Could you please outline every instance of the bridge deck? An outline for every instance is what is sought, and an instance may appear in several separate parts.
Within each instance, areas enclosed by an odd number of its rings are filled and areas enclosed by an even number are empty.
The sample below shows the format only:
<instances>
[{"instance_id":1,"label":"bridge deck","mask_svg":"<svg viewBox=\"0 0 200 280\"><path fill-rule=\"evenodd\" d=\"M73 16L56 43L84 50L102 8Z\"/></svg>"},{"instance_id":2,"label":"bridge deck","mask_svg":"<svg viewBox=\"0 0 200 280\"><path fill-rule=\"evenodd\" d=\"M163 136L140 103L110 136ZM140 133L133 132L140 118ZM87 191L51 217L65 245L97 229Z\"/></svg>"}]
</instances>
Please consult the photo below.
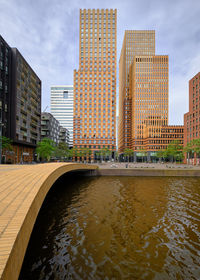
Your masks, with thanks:
<instances>
[{"instance_id":1,"label":"bridge deck","mask_svg":"<svg viewBox=\"0 0 200 280\"><path fill-rule=\"evenodd\" d=\"M73 170L88 169L86 170L96 169L96 166L68 163L47 163L49 164L29 165L1 165L0 168L0 279L10 279L8 280L18 279L19 274L32 229L43 201L48 191L54 182L63 174L69 171Z\"/></svg>"}]
</instances>

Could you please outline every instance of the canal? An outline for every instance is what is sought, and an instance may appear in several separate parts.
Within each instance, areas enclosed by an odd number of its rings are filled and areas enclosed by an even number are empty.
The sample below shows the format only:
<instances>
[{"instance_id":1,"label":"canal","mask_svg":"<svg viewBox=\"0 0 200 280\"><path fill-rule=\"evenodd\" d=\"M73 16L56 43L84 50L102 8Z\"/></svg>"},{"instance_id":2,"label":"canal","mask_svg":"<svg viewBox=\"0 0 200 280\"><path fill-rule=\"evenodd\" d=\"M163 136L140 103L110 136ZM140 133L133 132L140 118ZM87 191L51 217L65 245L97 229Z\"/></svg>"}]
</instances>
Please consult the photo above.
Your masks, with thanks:
<instances>
[{"instance_id":1,"label":"canal","mask_svg":"<svg viewBox=\"0 0 200 280\"><path fill-rule=\"evenodd\" d=\"M200 279L200 178L175 177L82 177L74 176L65 176L58 181L49 193L40 212L33 231L31 237L19 279L33 280L94 279L163 279Z\"/></svg>"}]
</instances>

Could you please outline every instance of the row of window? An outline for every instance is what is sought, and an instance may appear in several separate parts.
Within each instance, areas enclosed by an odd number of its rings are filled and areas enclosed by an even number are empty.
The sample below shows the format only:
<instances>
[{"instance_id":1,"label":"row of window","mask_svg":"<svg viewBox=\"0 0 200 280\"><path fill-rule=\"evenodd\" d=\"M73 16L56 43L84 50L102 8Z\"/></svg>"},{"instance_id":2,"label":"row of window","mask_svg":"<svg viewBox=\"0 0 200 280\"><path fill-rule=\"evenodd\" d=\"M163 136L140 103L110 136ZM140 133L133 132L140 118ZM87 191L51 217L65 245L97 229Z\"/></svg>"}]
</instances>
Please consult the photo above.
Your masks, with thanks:
<instances>
[{"instance_id":1,"label":"row of window","mask_svg":"<svg viewBox=\"0 0 200 280\"><path fill-rule=\"evenodd\" d=\"M98 51L99 53L103 51L103 54L107 54L108 56L108 58L104 60L104 63L108 64L107 63L108 61L112 59L111 58L110 47L108 47L106 48L107 45L105 45L101 50L101 46L99 46L98 50L96 46L90 46L89 51L90 49L90 53L92 52L96 52ZM83 48L83 45L81 45L81 54L84 50L86 52L84 53L88 53L88 47ZM101 58L98 63L101 64L99 63L103 63ZM91 63L95 63L91 58L90 64ZM114 53L114 50L115 46L114 45L112 50ZM115 60L115 57L113 57L112 60Z\"/></svg>"},{"instance_id":2,"label":"row of window","mask_svg":"<svg viewBox=\"0 0 200 280\"><path fill-rule=\"evenodd\" d=\"M82 61L81 64L81 68L83 68L83 64L85 67L84 67L86 72L87 71L89 70L87 69L91 69L88 71L94 71L92 70L96 71L94 70L98 71L97 70L101 72L102 71L106 72L104 71L108 70L109 71L111 70L111 66L113 71L117 70L116 69L116 65L114 60L113 62L110 63L109 61L105 66L104 64L102 68L101 65L97 65L99 66L95 65L97 64L91 63L89 66L87 62L85 62L85 66Z\"/></svg>"},{"instance_id":3,"label":"row of window","mask_svg":"<svg viewBox=\"0 0 200 280\"><path fill-rule=\"evenodd\" d=\"M87 140L81 141L83 140L77 141L79 140L74 140L74 141L77 145L77 143L84 144L88 144L86 143L93 144L91 143L96 144L106 144L109 142L105 140L94 141L96 140ZM115 144L115 141L109 141L110 144Z\"/></svg>"},{"instance_id":4,"label":"row of window","mask_svg":"<svg viewBox=\"0 0 200 280\"><path fill-rule=\"evenodd\" d=\"M97 32L93 34L91 33L81 33L81 37L82 39L84 38L91 39L89 40L94 39L95 39L96 36L96 38L100 36L100 33ZM115 35L114 33L112 38L109 37L111 37L109 33L107 38L106 35L102 39L103 42L115 42ZM100 37L100 39L99 42L101 39Z\"/></svg>"},{"instance_id":5,"label":"row of window","mask_svg":"<svg viewBox=\"0 0 200 280\"><path fill-rule=\"evenodd\" d=\"M104 145L100 146L102 145L81 145L77 146L76 144L75 148L83 148L98 149L107 148L111 149L111 147L109 144L108 146ZM115 146L112 146L113 151L115 148Z\"/></svg>"},{"instance_id":6,"label":"row of window","mask_svg":"<svg viewBox=\"0 0 200 280\"><path fill-rule=\"evenodd\" d=\"M154 94L149 93L151 94L147 93L143 93L139 94L135 94L135 98L134 100L143 102L150 101L150 99L155 100L160 99L164 99L168 98L168 94L164 94L158 93L159 94L154 93Z\"/></svg>"},{"instance_id":7,"label":"row of window","mask_svg":"<svg viewBox=\"0 0 200 280\"><path fill-rule=\"evenodd\" d=\"M115 11L113 10L109 10L107 11L103 9L101 10L99 10L99 12L92 10L88 12L88 9L86 12L82 11L81 16L82 17L89 17L87 16L91 17L95 16L96 17L98 16L99 18L105 16L103 17L107 16L110 17L111 15L115 16Z\"/></svg>"},{"instance_id":8,"label":"row of window","mask_svg":"<svg viewBox=\"0 0 200 280\"><path fill-rule=\"evenodd\" d=\"M89 86L87 85L92 86L92 85L94 86L99 85L99 86L103 85L107 86L106 85L110 87L111 85L111 84L115 83L115 79L114 76L112 80L108 78L109 79L103 79L99 78L99 79L94 78L92 79L87 79L85 76L85 79L81 78L80 77L79 81L77 77L75 81L76 83L76 87L78 87L78 80L80 83L80 88L83 88L83 86Z\"/></svg>"},{"instance_id":9,"label":"row of window","mask_svg":"<svg viewBox=\"0 0 200 280\"><path fill-rule=\"evenodd\" d=\"M84 129L86 130L82 130L82 132L77 132L77 130L74 131L75 138L81 138L79 139L83 138L108 138L110 136L111 138L111 134L113 136L112 139L114 139L114 130L112 130L112 134L110 130L106 132L106 130L104 129L99 129L98 131L94 130L93 129L93 133L91 130ZM107 133L107 137L106 136L105 134ZM83 135L80 134L82 133Z\"/></svg>"},{"instance_id":10,"label":"row of window","mask_svg":"<svg viewBox=\"0 0 200 280\"><path fill-rule=\"evenodd\" d=\"M111 106L115 104L113 103L112 105L108 104L103 104L103 106L100 102L99 105L99 109L102 108L108 108L113 107ZM91 108L96 108L97 107L96 104L90 104L86 106L85 105L85 109L88 109L88 107ZM80 116L78 117L82 117L82 109L80 111ZM75 113L78 113L78 111L76 108ZM83 110L83 111L87 112L87 110ZM77 116L77 115L78 114L74 115Z\"/></svg>"},{"instance_id":11,"label":"row of window","mask_svg":"<svg viewBox=\"0 0 200 280\"><path fill-rule=\"evenodd\" d=\"M96 125L97 124L91 125L92 124L88 125L87 124L87 128L91 129L93 126L94 129L99 128L99 130L102 126L102 124ZM83 128L82 125L74 125L75 132L77 133L79 128L81 130ZM106 124L105 120L103 123ZM106 128L105 124L103 127ZM111 128L114 129L114 127ZM109 122L110 124L110 121Z\"/></svg>"},{"instance_id":12,"label":"row of window","mask_svg":"<svg viewBox=\"0 0 200 280\"><path fill-rule=\"evenodd\" d=\"M88 67L84 68L81 66L80 71L83 72L83 71L86 72L84 71L89 72L87 71L91 72L95 72L112 73L116 71L116 67L114 66L113 65L112 70L110 67L106 68L95 68L97 67L91 68L93 67L87 68Z\"/></svg>"},{"instance_id":13,"label":"row of window","mask_svg":"<svg viewBox=\"0 0 200 280\"><path fill-rule=\"evenodd\" d=\"M114 26L116 22L115 17L112 18L108 17L100 18L102 17L96 18L98 17L93 18L93 17L88 18L87 15L84 19L82 16L81 21L81 27L84 23L87 24L98 24L96 23L102 24L100 23L105 24L107 24L109 27L112 23Z\"/></svg>"},{"instance_id":14,"label":"row of window","mask_svg":"<svg viewBox=\"0 0 200 280\"><path fill-rule=\"evenodd\" d=\"M84 79L82 78L85 78L85 83L86 81L93 82L91 81L98 82L96 81L103 82L101 81L106 82L106 80L109 82L111 82L111 79L110 79L112 76L112 81L115 81L116 78L115 75L111 75L110 73L106 75L107 74L98 73L100 74L92 73L89 74L85 73L81 73L79 78L80 82L84 83ZM76 73L75 83L76 82L78 82L78 73Z\"/></svg>"},{"instance_id":15,"label":"row of window","mask_svg":"<svg viewBox=\"0 0 200 280\"><path fill-rule=\"evenodd\" d=\"M79 116L77 115L74 116L75 122L76 123L78 123L79 120L80 123L84 122L85 124L85 125L89 123L90 125L91 123L96 124L97 122L97 120L95 119L93 119L93 122L90 117L89 120L87 118L83 119L85 118L82 119L82 115ZM102 123L102 119L100 118L99 117L98 123ZM113 119L112 124L115 125L115 121ZM111 125L111 122L110 123Z\"/></svg>"},{"instance_id":16,"label":"row of window","mask_svg":"<svg viewBox=\"0 0 200 280\"><path fill-rule=\"evenodd\" d=\"M100 34L102 29L102 33L103 33L105 37L107 33L108 35L112 33L115 37L115 28L109 29L111 28L107 28L101 29L101 27L99 24L98 28L99 26L98 30L97 27L91 26L91 28L89 29L87 28L83 29L82 27L81 32L86 32L90 31L88 32L93 33L93 32L97 33L97 29Z\"/></svg>"},{"instance_id":17,"label":"row of window","mask_svg":"<svg viewBox=\"0 0 200 280\"><path fill-rule=\"evenodd\" d=\"M86 114L82 115L82 110L80 110L80 114L79 116L80 118L84 117L86 119L89 117L90 120L93 116L93 118L98 118L100 119L103 115L105 118L105 113L103 113L103 111L98 113L100 114L97 116L96 113L93 113L93 114L86 111L84 113ZM111 120L111 116L111 115L108 114L107 113L107 117L110 117ZM76 108L75 113L78 113L78 111ZM112 116L112 120L114 120L114 117ZM108 120L108 124L110 121L110 120ZM114 115L114 111L113 114L111 114Z\"/></svg>"},{"instance_id":18,"label":"row of window","mask_svg":"<svg viewBox=\"0 0 200 280\"><path fill-rule=\"evenodd\" d=\"M92 103L92 97L90 93L90 95L87 99L87 94L85 94L85 100L82 99L82 94L80 94L80 98L79 100L77 99L75 101L75 103L79 103L80 101L83 102L88 103ZM102 97L101 94L99 94L99 101L99 102L106 103L107 100L108 103L112 103L111 102L110 94L108 94L108 98L106 99L105 100L106 96L105 93ZM94 94L93 97L93 101L95 102L96 103L98 100L98 99L96 99L96 94ZM113 93L112 100L113 102L115 99L114 95ZM76 94L76 96L78 99L78 94ZM94 101L94 100L97 100L97 101ZM80 106L81 108L83 107L81 106ZM102 99L103 97L104 99ZM81 105L83 105L82 103Z\"/></svg>"},{"instance_id":19,"label":"row of window","mask_svg":"<svg viewBox=\"0 0 200 280\"><path fill-rule=\"evenodd\" d=\"M102 80L97 81L100 83L98 85L94 80L94 83L93 83L89 81L88 80L88 84L87 81L84 83L84 87L82 83L81 85L80 83L80 90L84 89L83 88L83 87L88 88L86 87L93 88L91 87L98 88L96 87L102 88L100 87L107 88L105 87L110 88L111 88L111 81L108 81L106 84L106 81L100 81ZM114 89L115 87L116 86L112 84L112 88ZM76 85L76 88L78 88L78 82ZM84 80L79 81L81 82Z\"/></svg>"}]
</instances>

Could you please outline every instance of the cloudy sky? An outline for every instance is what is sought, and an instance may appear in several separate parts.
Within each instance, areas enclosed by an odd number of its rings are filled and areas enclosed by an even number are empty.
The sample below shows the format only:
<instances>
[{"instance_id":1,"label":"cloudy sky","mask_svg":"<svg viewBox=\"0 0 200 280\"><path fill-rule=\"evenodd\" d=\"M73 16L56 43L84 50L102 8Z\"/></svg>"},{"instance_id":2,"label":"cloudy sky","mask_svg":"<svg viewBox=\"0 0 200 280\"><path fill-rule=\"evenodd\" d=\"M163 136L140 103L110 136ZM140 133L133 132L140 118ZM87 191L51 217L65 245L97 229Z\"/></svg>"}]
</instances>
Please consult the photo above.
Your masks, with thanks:
<instances>
[{"instance_id":1,"label":"cloudy sky","mask_svg":"<svg viewBox=\"0 0 200 280\"><path fill-rule=\"evenodd\" d=\"M169 54L169 120L170 124L183 124L183 114L188 111L188 80L200 71L200 0L117 0L113 1L97 0L27 0L0 0L0 33L10 46L17 47L22 54L41 79L43 84L42 93L42 104L43 110L47 105L50 107L50 85L73 84L73 70L78 68L79 20L79 8L117 8L117 31L118 61L125 29L139 30L152 29L156 30L156 54Z\"/></svg>"}]
</instances>

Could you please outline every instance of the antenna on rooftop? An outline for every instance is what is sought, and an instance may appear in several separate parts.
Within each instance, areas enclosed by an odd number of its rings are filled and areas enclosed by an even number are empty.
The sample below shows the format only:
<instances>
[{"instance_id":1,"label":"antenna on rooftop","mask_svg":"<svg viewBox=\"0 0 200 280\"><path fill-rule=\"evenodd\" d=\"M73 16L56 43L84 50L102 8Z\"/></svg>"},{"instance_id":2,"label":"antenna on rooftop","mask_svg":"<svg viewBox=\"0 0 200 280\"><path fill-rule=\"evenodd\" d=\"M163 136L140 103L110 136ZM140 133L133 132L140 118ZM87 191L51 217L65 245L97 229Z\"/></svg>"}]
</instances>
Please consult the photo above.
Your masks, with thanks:
<instances>
[{"instance_id":1,"label":"antenna on rooftop","mask_svg":"<svg viewBox=\"0 0 200 280\"><path fill-rule=\"evenodd\" d=\"M43 112L45 112L49 106L47 105L44 110Z\"/></svg>"}]
</instances>

